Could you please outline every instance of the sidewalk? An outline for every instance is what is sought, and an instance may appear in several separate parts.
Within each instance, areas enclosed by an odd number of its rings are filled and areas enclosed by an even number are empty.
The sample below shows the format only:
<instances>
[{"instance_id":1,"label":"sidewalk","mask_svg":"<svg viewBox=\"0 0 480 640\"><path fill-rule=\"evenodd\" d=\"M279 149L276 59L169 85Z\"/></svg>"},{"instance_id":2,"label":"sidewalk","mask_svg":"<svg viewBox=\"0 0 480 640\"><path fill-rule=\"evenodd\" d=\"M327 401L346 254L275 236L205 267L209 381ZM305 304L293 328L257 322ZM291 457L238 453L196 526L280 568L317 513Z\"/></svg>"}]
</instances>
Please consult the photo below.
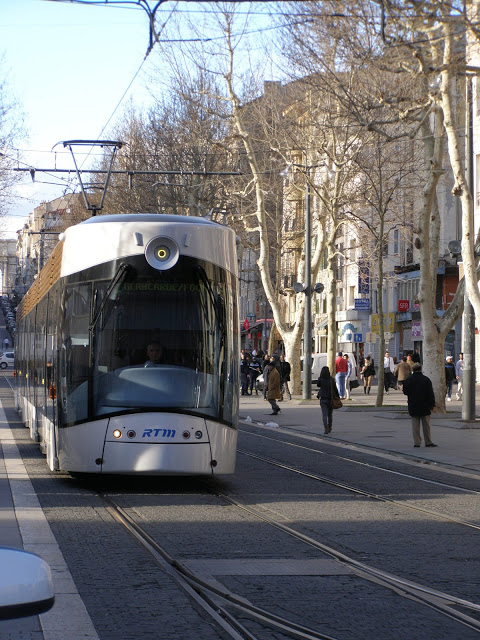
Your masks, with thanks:
<instances>
[{"instance_id":1,"label":"sidewalk","mask_svg":"<svg viewBox=\"0 0 480 640\"><path fill-rule=\"evenodd\" d=\"M384 406L375 408L377 387L372 388L370 395L365 396L361 387L352 391L350 400L343 400L344 408L334 411L332 434L324 437L321 413L318 400L314 398L310 401L296 397L280 403L281 413L272 417L270 404L263 399L263 394L240 397L240 419L250 419L255 422L274 425L284 428L319 435L329 440L367 447L376 451L396 455L414 460L457 467L480 473L480 385L476 385L476 408L477 418L475 422L462 422L462 402L455 400L455 388L452 401L447 403L447 414L431 415L432 439L439 446L435 448L414 448L411 427L411 421L407 411L407 399L403 392L391 390L384 398Z\"/></svg>"},{"instance_id":2,"label":"sidewalk","mask_svg":"<svg viewBox=\"0 0 480 640\"><path fill-rule=\"evenodd\" d=\"M98 640L98 636L77 590L67 565L42 509L30 480L10 427L1 402L0 403L0 546L19 548L35 553L47 561L51 568L55 591L55 603L52 609L44 614L11 620L0 620L0 640Z\"/></svg>"}]
</instances>

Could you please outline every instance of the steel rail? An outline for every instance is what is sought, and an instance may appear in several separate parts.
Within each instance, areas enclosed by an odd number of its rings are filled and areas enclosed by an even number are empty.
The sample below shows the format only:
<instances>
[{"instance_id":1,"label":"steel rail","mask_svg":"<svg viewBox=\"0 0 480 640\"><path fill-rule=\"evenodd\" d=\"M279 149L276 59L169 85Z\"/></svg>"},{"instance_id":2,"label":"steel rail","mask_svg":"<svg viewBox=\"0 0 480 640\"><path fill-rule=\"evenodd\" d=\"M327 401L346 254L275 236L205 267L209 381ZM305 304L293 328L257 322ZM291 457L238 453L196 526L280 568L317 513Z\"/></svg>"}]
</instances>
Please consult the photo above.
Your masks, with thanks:
<instances>
[{"instance_id":1,"label":"steel rail","mask_svg":"<svg viewBox=\"0 0 480 640\"><path fill-rule=\"evenodd\" d=\"M215 608L215 618L218 623L218 616L224 617L232 627L238 627L248 640L255 638L222 607L204 592L209 592L258 622L268 627L272 627L297 640L336 640L335 638L308 628L283 618L256 606L244 599L226 590L222 590L197 576L181 563L173 558L121 507L108 495L99 493L99 496L109 505L108 510L113 517L130 531L135 537L155 558L181 586L185 589L184 580L188 585L190 594L196 594L195 600L205 607L200 601L204 599L210 609ZM232 639L238 636L232 634Z\"/></svg>"}]
</instances>

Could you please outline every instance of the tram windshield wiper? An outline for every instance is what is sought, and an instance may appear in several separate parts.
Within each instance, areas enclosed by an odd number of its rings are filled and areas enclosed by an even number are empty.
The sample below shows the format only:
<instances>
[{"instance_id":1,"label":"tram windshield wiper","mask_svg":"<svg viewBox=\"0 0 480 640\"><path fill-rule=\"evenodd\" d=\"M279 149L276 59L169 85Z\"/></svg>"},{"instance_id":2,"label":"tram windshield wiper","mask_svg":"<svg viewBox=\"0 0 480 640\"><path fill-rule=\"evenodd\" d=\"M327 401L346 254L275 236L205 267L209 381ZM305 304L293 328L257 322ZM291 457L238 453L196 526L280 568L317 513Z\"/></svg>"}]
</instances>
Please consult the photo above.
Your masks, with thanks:
<instances>
[{"instance_id":1,"label":"tram windshield wiper","mask_svg":"<svg viewBox=\"0 0 480 640\"><path fill-rule=\"evenodd\" d=\"M200 276L201 280L210 299L215 315L215 319L219 328L222 333L225 327L225 321L223 313L223 308L220 301L214 291L211 283L203 267L198 264L196 268Z\"/></svg>"},{"instance_id":2,"label":"tram windshield wiper","mask_svg":"<svg viewBox=\"0 0 480 640\"><path fill-rule=\"evenodd\" d=\"M121 286L125 280L128 274L133 272L133 267L126 263L122 263L118 268L102 299L89 327L91 332L96 326L108 302L113 303L116 299ZM104 316L101 329L104 328L113 307L112 303L108 312Z\"/></svg>"}]
</instances>

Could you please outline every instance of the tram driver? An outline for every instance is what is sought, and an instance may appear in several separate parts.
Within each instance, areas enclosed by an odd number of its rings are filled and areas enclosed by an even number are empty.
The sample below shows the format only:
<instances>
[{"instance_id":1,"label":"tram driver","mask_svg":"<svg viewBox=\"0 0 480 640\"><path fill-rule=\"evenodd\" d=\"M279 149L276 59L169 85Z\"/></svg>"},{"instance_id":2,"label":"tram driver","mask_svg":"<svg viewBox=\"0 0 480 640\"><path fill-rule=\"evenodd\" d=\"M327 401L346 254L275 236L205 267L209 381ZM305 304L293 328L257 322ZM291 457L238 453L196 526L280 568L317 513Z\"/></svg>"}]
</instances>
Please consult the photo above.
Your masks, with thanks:
<instances>
[{"instance_id":1,"label":"tram driver","mask_svg":"<svg viewBox=\"0 0 480 640\"><path fill-rule=\"evenodd\" d=\"M147 347L147 356L148 358L143 367L152 367L160 365L165 362L165 348L161 343L157 342L150 342Z\"/></svg>"}]
</instances>

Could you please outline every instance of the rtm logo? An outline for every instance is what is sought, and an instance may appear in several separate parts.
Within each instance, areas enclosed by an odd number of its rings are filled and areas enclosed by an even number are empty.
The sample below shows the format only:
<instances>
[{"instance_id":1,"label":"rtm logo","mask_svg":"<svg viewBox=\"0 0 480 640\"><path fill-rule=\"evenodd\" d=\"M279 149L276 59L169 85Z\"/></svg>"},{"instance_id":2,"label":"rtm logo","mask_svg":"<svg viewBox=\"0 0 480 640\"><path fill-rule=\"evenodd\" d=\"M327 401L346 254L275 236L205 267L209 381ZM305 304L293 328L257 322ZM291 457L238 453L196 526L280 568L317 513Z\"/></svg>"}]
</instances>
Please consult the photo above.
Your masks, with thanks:
<instances>
[{"instance_id":1,"label":"rtm logo","mask_svg":"<svg viewBox=\"0 0 480 640\"><path fill-rule=\"evenodd\" d=\"M160 436L168 438L174 438L176 431L172 429L163 429L159 428L155 429L149 428L151 429L144 429L142 437L143 438L159 437Z\"/></svg>"}]
</instances>

